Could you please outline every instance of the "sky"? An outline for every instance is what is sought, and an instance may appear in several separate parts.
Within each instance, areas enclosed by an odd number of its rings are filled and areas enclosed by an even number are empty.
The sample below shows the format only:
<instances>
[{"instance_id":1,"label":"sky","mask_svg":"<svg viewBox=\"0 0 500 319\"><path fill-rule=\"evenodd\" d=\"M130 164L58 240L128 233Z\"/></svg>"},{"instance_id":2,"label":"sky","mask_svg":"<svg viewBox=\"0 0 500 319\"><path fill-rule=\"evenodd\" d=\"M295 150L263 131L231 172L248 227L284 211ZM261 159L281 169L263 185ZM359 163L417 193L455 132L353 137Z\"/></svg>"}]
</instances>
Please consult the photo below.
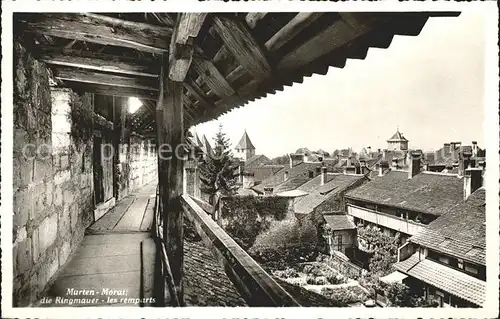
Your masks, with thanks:
<instances>
[{"instance_id":1,"label":"sky","mask_svg":"<svg viewBox=\"0 0 500 319\"><path fill-rule=\"evenodd\" d=\"M409 141L409 148L432 151L441 147L444 142L461 141L463 145L469 145L472 140L478 141L479 147L483 145L484 100L484 57L485 43L483 20L480 12L463 12L458 18L430 18L417 37L395 36L388 49L370 48L365 60L347 60L346 66L342 69L331 67L326 75L314 75L300 83L234 110L212 121L200 124L192 129L200 136L206 135L211 143L220 122L234 148L245 130L256 148L256 154L264 154L270 158L293 152L300 147L307 147L312 150L321 149L332 152L336 149L352 147L355 152L368 145L373 149L388 147L386 141L399 129Z\"/></svg>"}]
</instances>

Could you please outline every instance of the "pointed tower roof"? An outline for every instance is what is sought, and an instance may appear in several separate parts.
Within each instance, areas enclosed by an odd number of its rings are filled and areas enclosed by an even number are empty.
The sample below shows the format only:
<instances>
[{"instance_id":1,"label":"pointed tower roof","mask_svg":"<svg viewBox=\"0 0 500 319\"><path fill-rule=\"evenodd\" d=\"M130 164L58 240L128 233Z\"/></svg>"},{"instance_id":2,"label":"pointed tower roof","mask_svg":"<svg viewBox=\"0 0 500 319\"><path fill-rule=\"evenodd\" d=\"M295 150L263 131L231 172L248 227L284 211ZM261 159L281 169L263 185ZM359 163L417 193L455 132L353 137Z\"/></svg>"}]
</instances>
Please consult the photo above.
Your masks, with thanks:
<instances>
[{"instance_id":1,"label":"pointed tower roof","mask_svg":"<svg viewBox=\"0 0 500 319\"><path fill-rule=\"evenodd\" d=\"M245 149L255 150L255 148L250 139L246 131L246 129L242 137L239 142L236 146L235 149L238 150L247 150Z\"/></svg>"},{"instance_id":2,"label":"pointed tower roof","mask_svg":"<svg viewBox=\"0 0 500 319\"><path fill-rule=\"evenodd\" d=\"M200 139L198 135L199 134L195 134L195 136L194 140L197 146L202 147L203 147L203 144Z\"/></svg>"},{"instance_id":3,"label":"pointed tower roof","mask_svg":"<svg viewBox=\"0 0 500 319\"><path fill-rule=\"evenodd\" d=\"M202 148L204 153L207 154L213 154L213 150L208 140L204 134L203 137L203 146Z\"/></svg>"},{"instance_id":4,"label":"pointed tower roof","mask_svg":"<svg viewBox=\"0 0 500 319\"><path fill-rule=\"evenodd\" d=\"M396 133L394 133L392 137L387 141L389 142L406 141L408 140L403 136L403 134L399 132L399 129L397 129Z\"/></svg>"}]
</instances>

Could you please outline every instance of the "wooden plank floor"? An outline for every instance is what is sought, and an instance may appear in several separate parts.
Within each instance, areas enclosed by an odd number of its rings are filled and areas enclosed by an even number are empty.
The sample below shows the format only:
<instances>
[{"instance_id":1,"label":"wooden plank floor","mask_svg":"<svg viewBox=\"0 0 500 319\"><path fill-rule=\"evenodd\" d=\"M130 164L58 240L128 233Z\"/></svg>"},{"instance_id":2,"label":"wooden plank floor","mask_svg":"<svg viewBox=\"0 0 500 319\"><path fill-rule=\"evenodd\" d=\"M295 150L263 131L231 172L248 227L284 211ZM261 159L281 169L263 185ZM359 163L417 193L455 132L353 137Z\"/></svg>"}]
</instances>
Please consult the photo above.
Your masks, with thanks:
<instances>
[{"instance_id":1,"label":"wooden plank floor","mask_svg":"<svg viewBox=\"0 0 500 319\"><path fill-rule=\"evenodd\" d=\"M155 306L154 293L155 289L154 284L156 247L150 231L153 219L154 196L156 189L156 184L146 186L136 193L120 201L116 206L90 227L82 243L66 265L59 273L47 296L52 302L48 304L40 304L40 306L57 306L61 307L82 306Z\"/></svg>"}]
</instances>

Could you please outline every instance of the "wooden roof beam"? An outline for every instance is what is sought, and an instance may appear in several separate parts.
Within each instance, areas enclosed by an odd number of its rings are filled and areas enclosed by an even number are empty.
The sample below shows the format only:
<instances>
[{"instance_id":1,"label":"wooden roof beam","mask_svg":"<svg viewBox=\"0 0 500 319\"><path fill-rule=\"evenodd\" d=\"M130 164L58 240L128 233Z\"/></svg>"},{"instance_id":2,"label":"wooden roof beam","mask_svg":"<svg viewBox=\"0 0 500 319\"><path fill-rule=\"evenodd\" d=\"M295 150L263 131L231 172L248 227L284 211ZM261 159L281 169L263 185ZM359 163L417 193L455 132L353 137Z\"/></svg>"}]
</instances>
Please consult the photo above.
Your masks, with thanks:
<instances>
[{"instance_id":1,"label":"wooden roof beam","mask_svg":"<svg viewBox=\"0 0 500 319\"><path fill-rule=\"evenodd\" d=\"M137 89L154 90L152 91L158 90L158 81L150 78L129 77L97 72L81 69L65 67L56 67L58 68L53 68L55 72L54 77L60 80L66 80L75 82L79 82L106 85L120 87L129 87Z\"/></svg>"},{"instance_id":2,"label":"wooden roof beam","mask_svg":"<svg viewBox=\"0 0 500 319\"><path fill-rule=\"evenodd\" d=\"M76 91L81 91L85 92L110 96L131 97L135 97L143 99L156 100L158 96L158 92L154 91L139 89L128 87L121 87L106 85L90 83L86 83L70 81L64 81L65 86L69 87Z\"/></svg>"},{"instance_id":3,"label":"wooden roof beam","mask_svg":"<svg viewBox=\"0 0 500 319\"><path fill-rule=\"evenodd\" d=\"M38 58L39 60L48 64L80 68L99 71L134 75L152 77L158 77L158 68L155 61L146 59L137 59L112 55L88 51L84 51L72 49L63 49L45 46L41 48Z\"/></svg>"},{"instance_id":4,"label":"wooden roof beam","mask_svg":"<svg viewBox=\"0 0 500 319\"><path fill-rule=\"evenodd\" d=\"M187 90L189 94L198 100L201 106L208 109L209 108L213 108L214 106L212 103L207 100L205 95L202 89L193 81L184 81L184 86Z\"/></svg>"},{"instance_id":5,"label":"wooden roof beam","mask_svg":"<svg viewBox=\"0 0 500 319\"><path fill-rule=\"evenodd\" d=\"M270 51L276 51L293 38L313 22L322 16L323 12L300 12L292 19L282 28L276 33L265 43L265 47Z\"/></svg>"},{"instance_id":6,"label":"wooden roof beam","mask_svg":"<svg viewBox=\"0 0 500 319\"><path fill-rule=\"evenodd\" d=\"M82 13L66 14L45 14L39 15L40 19L35 21L24 21L27 30L39 34L59 37L73 40L77 40L116 46L126 47L152 53L160 53L168 51L169 45L169 39L172 33L172 28L164 26L157 26L149 24L129 21L94 14Z\"/></svg>"},{"instance_id":7,"label":"wooden roof beam","mask_svg":"<svg viewBox=\"0 0 500 319\"><path fill-rule=\"evenodd\" d=\"M266 78L271 72L271 67L264 53L260 48L260 46L253 37L248 28L243 22L222 17L214 16L214 28L224 42L227 49L229 49L237 61L255 78Z\"/></svg>"},{"instance_id":8,"label":"wooden roof beam","mask_svg":"<svg viewBox=\"0 0 500 319\"><path fill-rule=\"evenodd\" d=\"M351 15L349 20L337 20L324 30L316 35L288 54L278 63L277 68L280 69L296 69L309 63L341 46L370 31L372 26L369 23L365 24L357 24L353 25L354 20Z\"/></svg>"},{"instance_id":9,"label":"wooden roof beam","mask_svg":"<svg viewBox=\"0 0 500 319\"><path fill-rule=\"evenodd\" d=\"M205 20L207 13L179 13L170 45L169 62L169 78L174 81L183 82L191 64L195 48L194 47L194 42Z\"/></svg>"},{"instance_id":10,"label":"wooden roof beam","mask_svg":"<svg viewBox=\"0 0 500 319\"><path fill-rule=\"evenodd\" d=\"M197 72L212 91L220 97L230 96L236 93L234 90L224 77L212 62L208 60L202 60L194 59L192 65L193 69Z\"/></svg>"},{"instance_id":11,"label":"wooden roof beam","mask_svg":"<svg viewBox=\"0 0 500 319\"><path fill-rule=\"evenodd\" d=\"M249 27L253 29L254 28L256 27L257 23L267 15L267 12L250 12L245 16L245 20Z\"/></svg>"}]
</instances>

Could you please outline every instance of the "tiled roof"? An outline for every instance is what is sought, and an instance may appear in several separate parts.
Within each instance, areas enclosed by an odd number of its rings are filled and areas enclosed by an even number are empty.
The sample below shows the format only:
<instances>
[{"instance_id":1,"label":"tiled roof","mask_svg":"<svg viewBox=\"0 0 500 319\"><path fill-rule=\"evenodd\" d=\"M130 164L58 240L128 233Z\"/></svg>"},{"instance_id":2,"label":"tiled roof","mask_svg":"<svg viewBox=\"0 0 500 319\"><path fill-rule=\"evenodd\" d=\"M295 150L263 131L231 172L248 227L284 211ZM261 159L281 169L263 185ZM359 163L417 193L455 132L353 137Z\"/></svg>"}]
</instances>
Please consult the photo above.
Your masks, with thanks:
<instances>
[{"instance_id":1,"label":"tiled roof","mask_svg":"<svg viewBox=\"0 0 500 319\"><path fill-rule=\"evenodd\" d=\"M347 192L346 197L409 210L419 212L435 215L442 215L455 205L463 200L463 180L454 175L440 174L433 174L425 172L421 172L408 180L408 172L392 170L383 176L377 176L367 183Z\"/></svg>"},{"instance_id":2,"label":"tiled roof","mask_svg":"<svg viewBox=\"0 0 500 319\"><path fill-rule=\"evenodd\" d=\"M284 176L285 172L289 172L288 173L289 178L300 176L309 176L308 171L316 172L316 168L320 168L323 164L321 162L313 163L306 163L302 163L298 164L292 168L286 166L278 172L272 176L262 181L263 182L254 188L262 192L265 187L275 187L284 182Z\"/></svg>"},{"instance_id":3,"label":"tiled roof","mask_svg":"<svg viewBox=\"0 0 500 319\"><path fill-rule=\"evenodd\" d=\"M245 169L257 167L262 164L268 164L271 162L269 158L264 155L255 155L246 160L245 165Z\"/></svg>"},{"instance_id":4,"label":"tiled roof","mask_svg":"<svg viewBox=\"0 0 500 319\"><path fill-rule=\"evenodd\" d=\"M356 175L334 174L326 174L329 178L328 182L323 185L319 186L310 192L310 194L299 199L294 206L295 212L305 214L311 213L315 208L327 200L345 190L351 185L357 181L364 179L364 175Z\"/></svg>"},{"instance_id":5,"label":"tiled roof","mask_svg":"<svg viewBox=\"0 0 500 319\"><path fill-rule=\"evenodd\" d=\"M297 188L310 180L309 176L305 176L301 175L296 177L290 178L282 183L275 187L273 191L275 193L279 193L288 191L293 190Z\"/></svg>"},{"instance_id":6,"label":"tiled roof","mask_svg":"<svg viewBox=\"0 0 500 319\"><path fill-rule=\"evenodd\" d=\"M393 134L393 136L387 141L409 141L402 135L403 134L399 132L399 131L398 129L397 132Z\"/></svg>"},{"instance_id":7,"label":"tiled roof","mask_svg":"<svg viewBox=\"0 0 500 319\"><path fill-rule=\"evenodd\" d=\"M184 297L187 306L227 306L231 307L238 306L246 306L245 301L236 288L230 280L222 267L214 257L211 251L204 245L202 241L195 241L185 240L184 245Z\"/></svg>"},{"instance_id":8,"label":"tiled roof","mask_svg":"<svg viewBox=\"0 0 500 319\"><path fill-rule=\"evenodd\" d=\"M439 217L428 225L428 227L409 239L410 241L437 251L479 264L485 265L485 260L486 246L485 239L486 235L485 216L485 189L477 189L466 201L461 203L454 207L448 212Z\"/></svg>"},{"instance_id":9,"label":"tiled roof","mask_svg":"<svg viewBox=\"0 0 500 319\"><path fill-rule=\"evenodd\" d=\"M333 231L337 230L356 229L356 228L355 224L351 221L347 215L323 215L323 217L328 225Z\"/></svg>"},{"instance_id":10,"label":"tiled roof","mask_svg":"<svg viewBox=\"0 0 500 319\"><path fill-rule=\"evenodd\" d=\"M237 191L237 195L242 196L256 196L258 195L257 192L251 189L247 188L239 188Z\"/></svg>"},{"instance_id":11,"label":"tiled roof","mask_svg":"<svg viewBox=\"0 0 500 319\"><path fill-rule=\"evenodd\" d=\"M298 189L309 193L314 191L316 189L321 186L321 174L320 174L307 182L298 187ZM330 173L327 173L327 182L328 182L332 180L334 175Z\"/></svg>"},{"instance_id":12,"label":"tiled roof","mask_svg":"<svg viewBox=\"0 0 500 319\"><path fill-rule=\"evenodd\" d=\"M418 261L419 257L417 252L406 260L394 265L395 269L426 283L479 306L482 306L485 300L486 282L454 269L428 259Z\"/></svg>"},{"instance_id":13,"label":"tiled roof","mask_svg":"<svg viewBox=\"0 0 500 319\"><path fill-rule=\"evenodd\" d=\"M242 137L239 142L236 146L235 149L238 150L242 150L249 149L254 150L255 148L251 141L250 140L246 130L245 131Z\"/></svg>"}]
</instances>

